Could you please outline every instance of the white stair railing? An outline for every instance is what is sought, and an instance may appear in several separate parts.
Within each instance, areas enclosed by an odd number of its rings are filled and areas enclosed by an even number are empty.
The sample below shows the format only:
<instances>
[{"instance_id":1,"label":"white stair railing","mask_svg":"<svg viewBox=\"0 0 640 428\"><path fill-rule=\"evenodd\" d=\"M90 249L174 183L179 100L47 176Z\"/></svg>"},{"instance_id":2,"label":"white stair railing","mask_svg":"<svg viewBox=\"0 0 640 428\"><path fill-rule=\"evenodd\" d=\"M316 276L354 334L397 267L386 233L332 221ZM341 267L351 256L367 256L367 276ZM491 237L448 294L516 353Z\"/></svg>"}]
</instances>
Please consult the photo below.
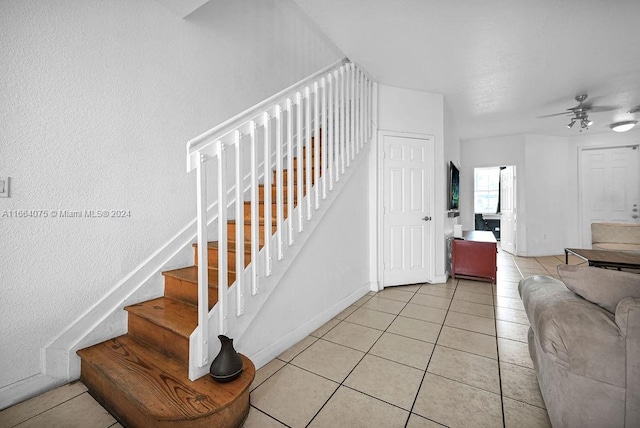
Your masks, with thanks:
<instances>
[{"instance_id":1,"label":"white stair railing","mask_svg":"<svg viewBox=\"0 0 640 428\"><path fill-rule=\"evenodd\" d=\"M198 315L198 326L194 334L197 354L189 360L200 368L210 365L209 337L227 333L229 320L228 247L228 233L227 220L229 212L235 217L235 317L243 316L246 300L260 292L261 279L270 275L273 264L282 260L284 245L291 246L329 194L364 145L372 136L372 100L373 82L364 70L345 59L307 78L188 142L187 147L187 172L197 170ZM208 283L208 226L216 227L218 246L218 332L209 332ZM208 216L207 163L215 170L217 199L211 206L218 206ZM250 202L250 235L245 237L245 194ZM263 184L263 243L260 242L260 184ZM275 209L275 248L272 248L272 202ZM251 263L245 268L245 247L250 245ZM276 179L275 195L271 194L274 170ZM234 158L229 172L228 158L231 153ZM250 270L250 281L244 282L246 270ZM297 174L294 178L294 161L297 165ZM250 293L245 292L250 285ZM190 374L198 371L190 369Z\"/></svg>"}]
</instances>

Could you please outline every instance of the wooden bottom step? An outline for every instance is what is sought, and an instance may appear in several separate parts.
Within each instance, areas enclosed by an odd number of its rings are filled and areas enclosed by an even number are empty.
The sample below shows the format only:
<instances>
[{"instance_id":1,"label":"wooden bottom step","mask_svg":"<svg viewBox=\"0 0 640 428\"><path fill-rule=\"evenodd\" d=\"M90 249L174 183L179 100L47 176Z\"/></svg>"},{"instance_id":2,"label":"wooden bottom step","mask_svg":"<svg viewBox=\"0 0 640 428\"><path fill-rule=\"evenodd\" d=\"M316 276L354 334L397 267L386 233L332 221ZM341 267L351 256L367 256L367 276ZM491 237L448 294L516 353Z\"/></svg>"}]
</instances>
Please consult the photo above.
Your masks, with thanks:
<instances>
[{"instance_id":1,"label":"wooden bottom step","mask_svg":"<svg viewBox=\"0 0 640 428\"><path fill-rule=\"evenodd\" d=\"M179 427L199 428L204 427L239 427L249 413L249 388L255 376L255 367L249 359L242 355L244 368L240 378L225 384L216 383L210 376L205 376L193 382L188 379L186 368L174 360L142 345L126 335L77 351L82 359L81 378L96 399L100 403L125 425L133 428L162 427L170 428Z\"/></svg>"}]
</instances>

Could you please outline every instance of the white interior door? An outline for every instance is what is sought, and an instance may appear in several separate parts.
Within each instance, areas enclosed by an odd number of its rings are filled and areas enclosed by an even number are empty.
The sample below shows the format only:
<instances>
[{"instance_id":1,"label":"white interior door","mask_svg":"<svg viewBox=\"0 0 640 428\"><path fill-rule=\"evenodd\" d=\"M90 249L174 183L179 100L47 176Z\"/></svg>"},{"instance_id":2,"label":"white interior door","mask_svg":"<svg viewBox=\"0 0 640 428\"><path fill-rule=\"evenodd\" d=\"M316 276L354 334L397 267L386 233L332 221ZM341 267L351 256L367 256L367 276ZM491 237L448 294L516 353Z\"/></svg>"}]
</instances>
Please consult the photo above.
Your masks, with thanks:
<instances>
[{"instance_id":1,"label":"white interior door","mask_svg":"<svg viewBox=\"0 0 640 428\"><path fill-rule=\"evenodd\" d=\"M582 221L582 246L590 249L591 241L591 222L619 222L623 223L640 222L639 216L640 202L639 187L640 177L639 173L640 155L638 145L622 147L589 149L582 149L580 159L580 190Z\"/></svg>"},{"instance_id":2,"label":"white interior door","mask_svg":"<svg viewBox=\"0 0 640 428\"><path fill-rule=\"evenodd\" d=\"M432 198L433 138L413 138L383 134L383 235L383 286L407 284L425 282L431 278L430 265L432 254L432 217L431 202Z\"/></svg>"},{"instance_id":3,"label":"white interior door","mask_svg":"<svg viewBox=\"0 0 640 428\"><path fill-rule=\"evenodd\" d=\"M502 249L514 255L516 251L516 232L517 228L516 217L516 187L515 182L516 178L514 166L509 166L501 170L500 175L500 209L501 213L500 224L500 229L501 249Z\"/></svg>"}]
</instances>

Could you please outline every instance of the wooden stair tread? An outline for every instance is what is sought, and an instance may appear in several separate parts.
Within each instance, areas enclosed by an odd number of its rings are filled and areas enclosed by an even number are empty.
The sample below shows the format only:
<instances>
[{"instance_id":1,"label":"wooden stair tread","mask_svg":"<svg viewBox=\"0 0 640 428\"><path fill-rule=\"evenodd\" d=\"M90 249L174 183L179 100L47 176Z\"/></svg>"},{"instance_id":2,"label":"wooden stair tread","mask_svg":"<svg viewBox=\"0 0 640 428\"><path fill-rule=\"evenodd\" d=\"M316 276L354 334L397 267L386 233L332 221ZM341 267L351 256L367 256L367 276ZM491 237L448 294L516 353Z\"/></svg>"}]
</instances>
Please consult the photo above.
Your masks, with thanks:
<instances>
[{"instance_id":1,"label":"wooden stair tread","mask_svg":"<svg viewBox=\"0 0 640 428\"><path fill-rule=\"evenodd\" d=\"M150 420L159 423L163 421L185 421L201 425L208 415L215 415L230 406L247 392L255 376L255 367L249 359L242 355L244 368L240 377L233 381L225 384L216 383L210 376L205 376L195 381L189 381L187 374L188 370L176 361L139 343L125 335L101 343L78 351L83 363L89 365L101 378L98 382L117 386L119 397L136 407L138 411L144 414L143 420ZM101 400L101 393L109 392L99 388L91 388ZM83 380L90 385L94 384L94 379L88 379L83 370ZM208 420L210 425L215 420ZM140 420L141 415L134 416Z\"/></svg>"},{"instance_id":2,"label":"wooden stair tread","mask_svg":"<svg viewBox=\"0 0 640 428\"><path fill-rule=\"evenodd\" d=\"M198 310L197 306L169 298L162 297L155 299L124 307L129 312L147 320L152 323L188 339L197 326L198 320Z\"/></svg>"},{"instance_id":3,"label":"wooden stair tread","mask_svg":"<svg viewBox=\"0 0 640 428\"><path fill-rule=\"evenodd\" d=\"M259 224L261 226L265 225L264 224L264 217L260 217ZM244 220L244 224L245 226L249 226L251 223L250 221L246 220ZM276 226L277 222L277 220L276 219L272 219L272 226ZM230 224L234 224L237 222L234 220L228 220L228 223Z\"/></svg>"},{"instance_id":4,"label":"wooden stair tread","mask_svg":"<svg viewBox=\"0 0 640 428\"><path fill-rule=\"evenodd\" d=\"M169 276L181 280L197 283L198 281L198 270L197 266L190 266L186 267L162 272L163 276ZM209 281L209 287L213 287L217 288L217 273L214 275L210 274L215 270L210 268L208 277ZM217 272L217 269L214 271Z\"/></svg>"},{"instance_id":5,"label":"wooden stair tread","mask_svg":"<svg viewBox=\"0 0 640 428\"><path fill-rule=\"evenodd\" d=\"M263 200L259 200L258 203L258 205L265 205L265 201ZM245 203L243 204L251 206L251 201L249 200L243 202ZM272 200L271 203L271 205L276 205L276 201ZM286 207L287 203L286 198L284 198L284 204Z\"/></svg>"},{"instance_id":6,"label":"wooden stair tread","mask_svg":"<svg viewBox=\"0 0 640 428\"><path fill-rule=\"evenodd\" d=\"M217 241L210 241L206 244L208 248L217 249L219 248L219 242ZM231 251L235 252L236 250L236 243L234 242L229 242L227 245L228 250ZM244 245L244 249L246 253L250 253L251 251L251 247L250 243L245 243ZM194 243L191 245L195 248L199 247L197 243Z\"/></svg>"},{"instance_id":7,"label":"wooden stair tread","mask_svg":"<svg viewBox=\"0 0 640 428\"><path fill-rule=\"evenodd\" d=\"M181 280L198 284L198 268L196 265L163 272L161 273L165 276L169 276ZM210 288L217 288L218 282L218 269L215 267L209 267L209 271L208 280ZM228 274L228 281L235 280L235 272L229 269Z\"/></svg>"}]
</instances>

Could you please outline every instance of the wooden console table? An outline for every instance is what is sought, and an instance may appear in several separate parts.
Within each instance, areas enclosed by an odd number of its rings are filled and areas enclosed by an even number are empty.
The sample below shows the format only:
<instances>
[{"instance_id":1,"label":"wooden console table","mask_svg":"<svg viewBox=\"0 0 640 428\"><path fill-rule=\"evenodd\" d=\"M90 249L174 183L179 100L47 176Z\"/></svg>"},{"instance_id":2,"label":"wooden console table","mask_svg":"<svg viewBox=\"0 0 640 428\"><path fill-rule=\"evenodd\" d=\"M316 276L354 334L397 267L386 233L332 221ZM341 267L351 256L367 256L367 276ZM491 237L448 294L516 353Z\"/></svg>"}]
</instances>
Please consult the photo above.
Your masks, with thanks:
<instances>
[{"instance_id":1,"label":"wooden console table","mask_svg":"<svg viewBox=\"0 0 640 428\"><path fill-rule=\"evenodd\" d=\"M492 232L486 231L465 231L463 234L463 239L454 239L452 242L452 275L454 279L461 278L479 280L488 280L493 283L496 283L497 271L497 242Z\"/></svg>"}]
</instances>

